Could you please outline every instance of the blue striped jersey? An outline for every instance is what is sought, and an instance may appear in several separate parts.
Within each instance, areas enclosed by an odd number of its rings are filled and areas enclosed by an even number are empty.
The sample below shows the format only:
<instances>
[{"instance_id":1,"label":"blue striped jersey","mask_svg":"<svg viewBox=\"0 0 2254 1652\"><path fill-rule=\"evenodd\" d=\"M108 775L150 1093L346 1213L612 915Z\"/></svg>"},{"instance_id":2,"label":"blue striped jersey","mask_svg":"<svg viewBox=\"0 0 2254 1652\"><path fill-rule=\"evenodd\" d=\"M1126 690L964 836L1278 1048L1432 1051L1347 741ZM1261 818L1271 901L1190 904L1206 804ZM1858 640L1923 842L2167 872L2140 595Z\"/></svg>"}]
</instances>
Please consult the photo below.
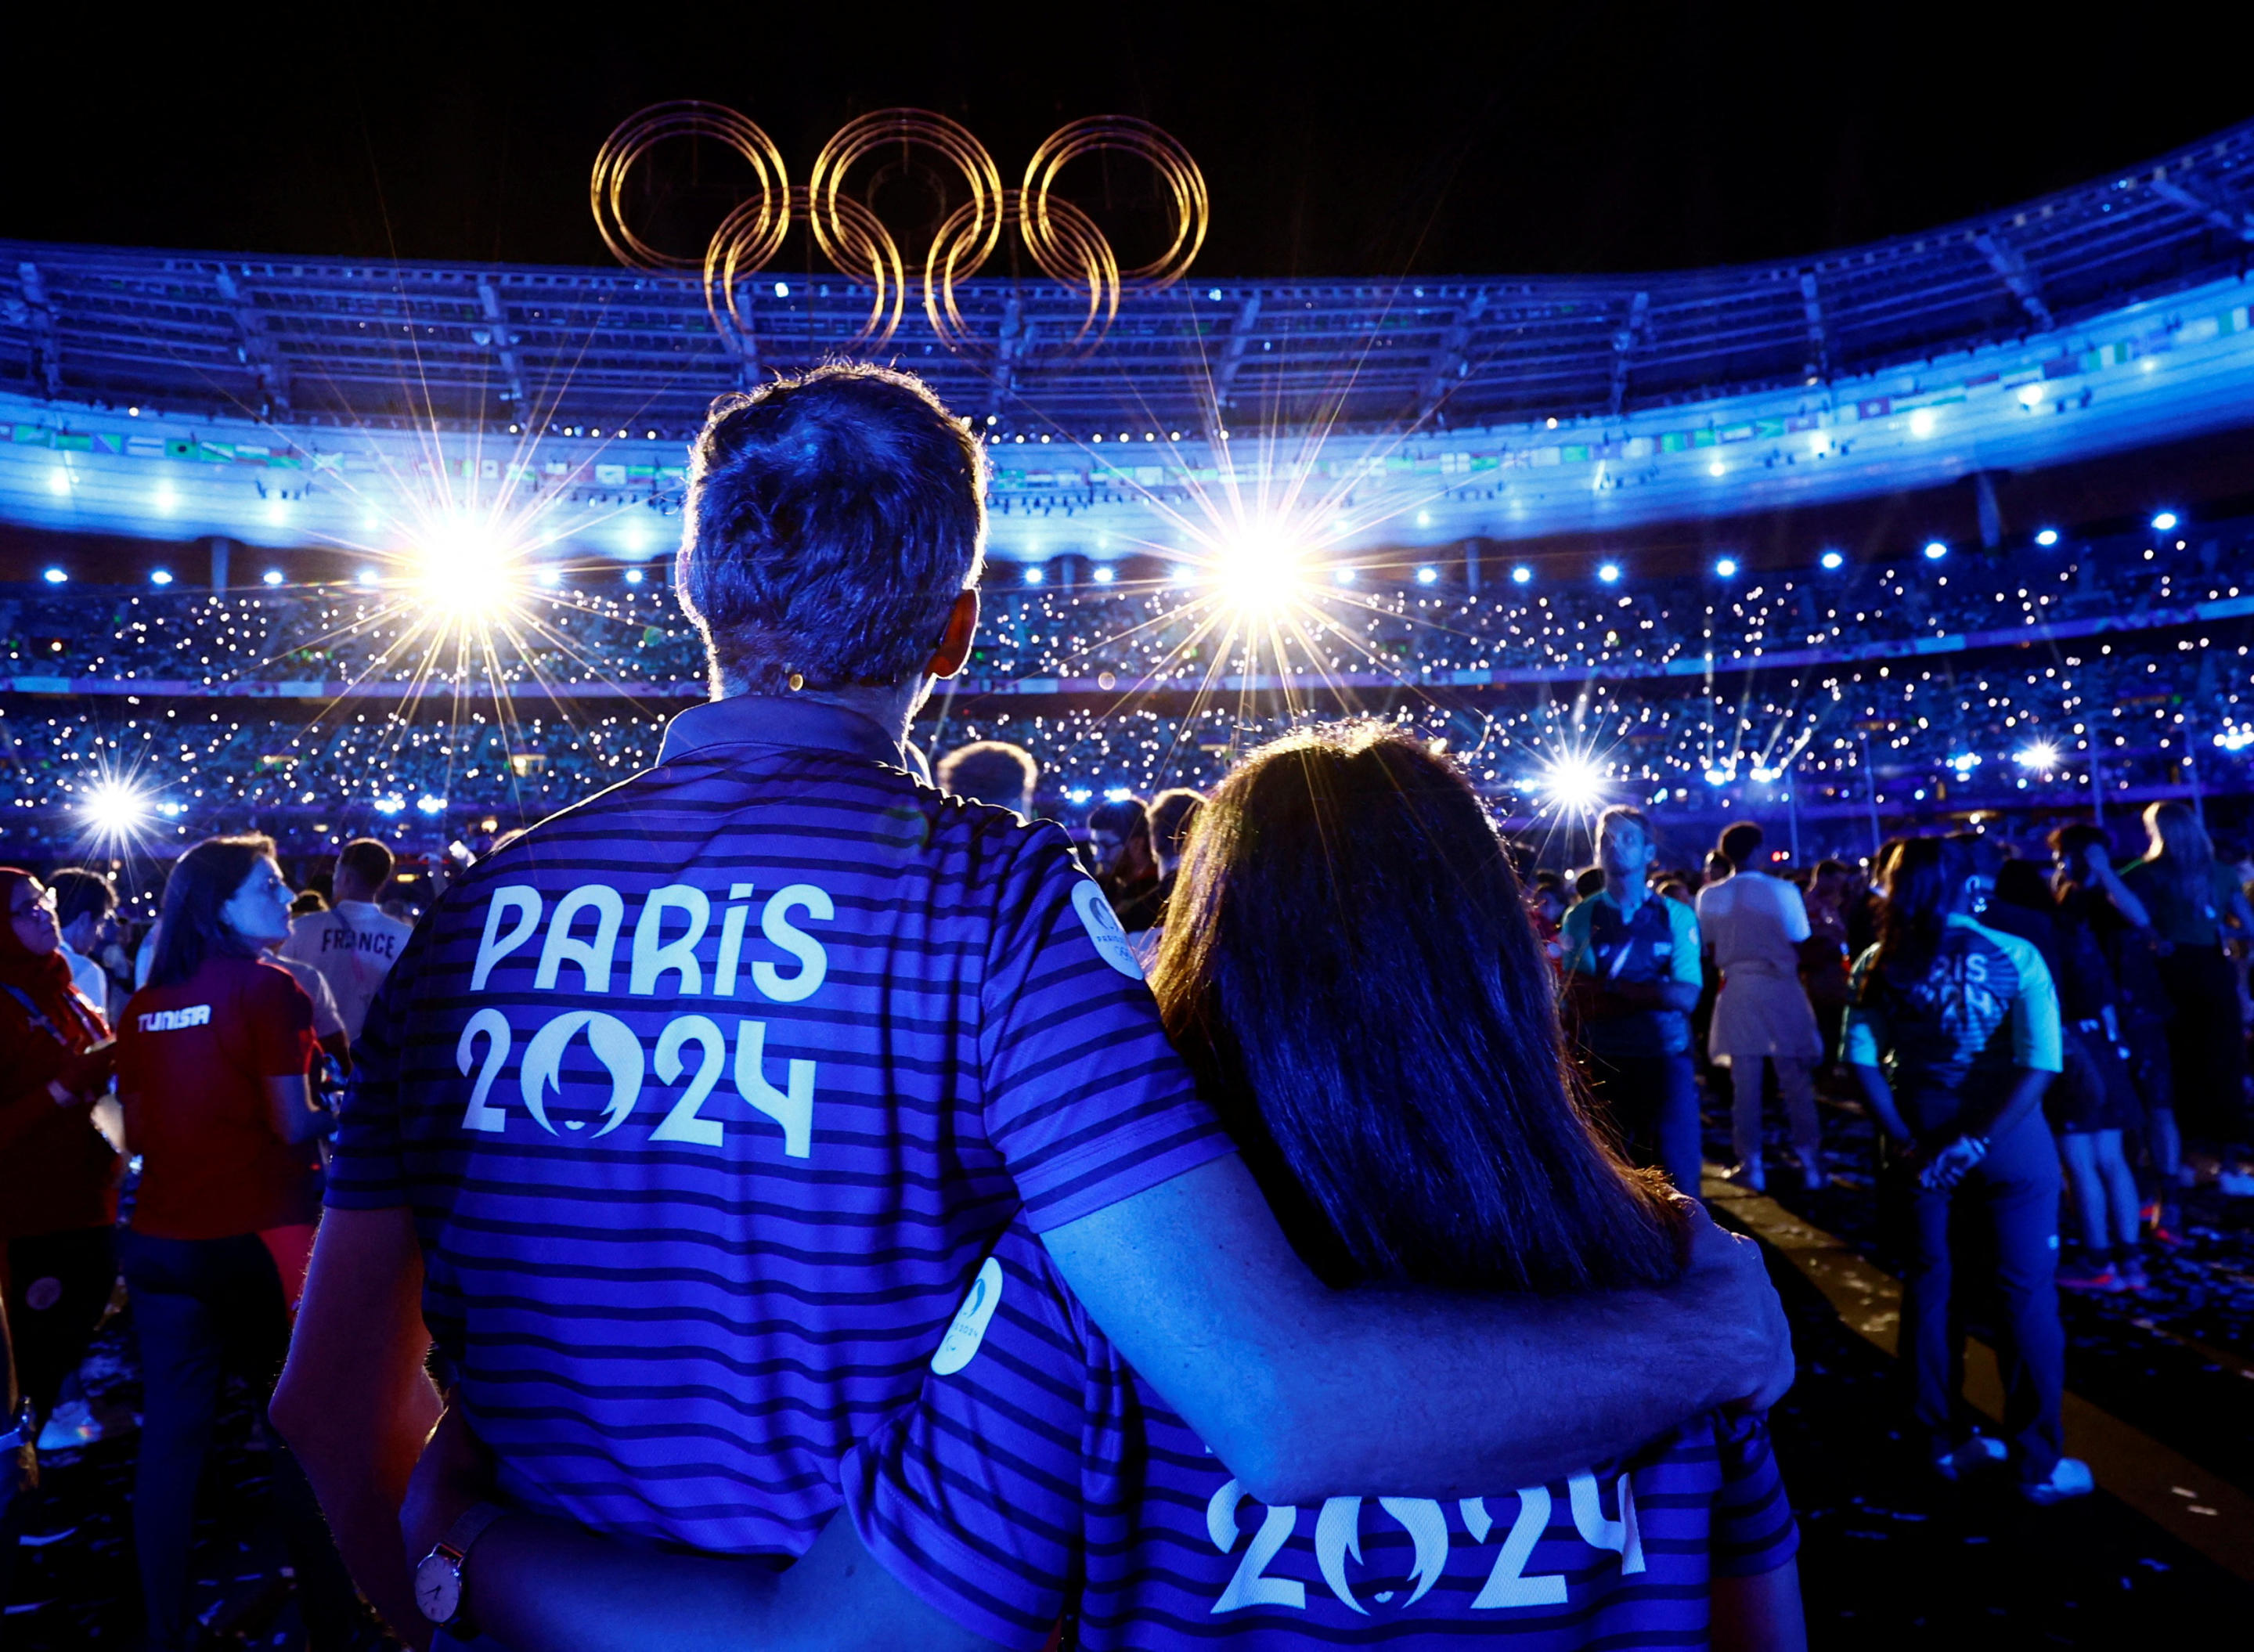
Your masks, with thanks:
<instances>
[{"instance_id":1,"label":"blue striped jersey","mask_svg":"<svg viewBox=\"0 0 2254 1652\"><path fill-rule=\"evenodd\" d=\"M510 1501L605 1531L725 1553L800 1554L838 1502L837 1465L850 1443L915 1395L924 1368L980 1262L1012 1217L1049 1230L1232 1150L1166 1043L1132 953L1058 829L936 793L900 769L901 752L873 723L822 706L730 699L677 717L654 768L543 822L466 874L419 925L371 1012L329 1180L337 1208L411 1208L426 1263L424 1317Z\"/></svg>"},{"instance_id":2,"label":"blue striped jersey","mask_svg":"<svg viewBox=\"0 0 2254 1652\"><path fill-rule=\"evenodd\" d=\"M1014 1224L986 1262L934 1360L920 1399L857 1446L844 1465L846 1506L864 1543L892 1572L938 1611L1004 1645L1034 1652L1068 1614L1087 1652L1222 1642L1253 1648L1340 1644L1428 1649L1476 1642L1548 1652L1571 1648L1705 1644L1712 1579L1772 1571L1795 1554L1798 1534L1770 1449L1765 1417L1711 1414L1628 1457L1550 1485L1464 1500L1334 1497L1319 1508L1271 1508L1256 1502L1088 1320L1028 1228Z\"/></svg>"}]
</instances>

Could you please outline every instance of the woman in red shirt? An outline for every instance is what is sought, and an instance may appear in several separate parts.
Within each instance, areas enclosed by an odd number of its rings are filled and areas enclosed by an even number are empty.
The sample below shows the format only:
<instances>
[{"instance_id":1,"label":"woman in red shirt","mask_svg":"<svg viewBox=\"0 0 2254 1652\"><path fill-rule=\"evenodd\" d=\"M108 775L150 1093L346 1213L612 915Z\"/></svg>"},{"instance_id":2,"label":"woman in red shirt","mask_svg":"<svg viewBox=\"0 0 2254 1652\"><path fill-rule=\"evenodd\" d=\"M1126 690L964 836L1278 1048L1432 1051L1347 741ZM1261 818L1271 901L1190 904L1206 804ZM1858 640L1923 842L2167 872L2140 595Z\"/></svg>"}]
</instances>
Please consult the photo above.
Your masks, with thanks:
<instances>
[{"instance_id":1,"label":"woman in red shirt","mask_svg":"<svg viewBox=\"0 0 2254 1652\"><path fill-rule=\"evenodd\" d=\"M311 1002L293 977L261 954L289 932L289 891L264 836L208 838L185 853L170 875L149 983L127 1003L122 1019L117 1065L130 1145L143 1157L142 1177L122 1255L144 1375L144 1432L134 1497L135 1532L151 1648L188 1644L187 1572L196 1490L228 1369L250 1377L263 1404L287 1353L290 1314L322 1190L317 1142L329 1119L314 1107L307 1077L313 1050ZM277 1444L272 1479L291 1540L302 1603L315 1646L349 1644L358 1609L299 1470Z\"/></svg>"},{"instance_id":2,"label":"woman in red shirt","mask_svg":"<svg viewBox=\"0 0 2254 1652\"><path fill-rule=\"evenodd\" d=\"M102 1012L77 991L60 944L54 898L28 871L0 866L0 893L7 902L8 923L0 929L0 1264L23 1390L43 1420L52 1410L62 1381L75 1368L111 1295L116 1276L116 1153L92 1123L91 1106L108 1089L114 1053Z\"/></svg>"}]
</instances>

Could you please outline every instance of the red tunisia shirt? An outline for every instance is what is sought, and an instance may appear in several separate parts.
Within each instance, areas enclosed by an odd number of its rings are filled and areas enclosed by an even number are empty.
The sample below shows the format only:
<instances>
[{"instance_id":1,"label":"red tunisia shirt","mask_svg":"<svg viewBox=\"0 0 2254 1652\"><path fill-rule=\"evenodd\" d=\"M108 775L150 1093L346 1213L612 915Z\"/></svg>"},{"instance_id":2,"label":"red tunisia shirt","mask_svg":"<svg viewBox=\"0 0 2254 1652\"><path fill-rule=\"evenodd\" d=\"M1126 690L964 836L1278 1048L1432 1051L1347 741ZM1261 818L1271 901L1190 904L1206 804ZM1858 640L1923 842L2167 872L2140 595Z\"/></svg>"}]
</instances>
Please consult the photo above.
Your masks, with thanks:
<instances>
[{"instance_id":1,"label":"red tunisia shirt","mask_svg":"<svg viewBox=\"0 0 2254 1652\"><path fill-rule=\"evenodd\" d=\"M290 1145L273 1130L265 1081L308 1072L313 1052L311 1001L291 976L275 964L248 958L214 956L184 984L143 988L127 1004L118 1026L119 1091L134 1108L135 1138L144 1164L131 1225L151 1236L190 1240L224 1238L316 1220L320 1202L320 1173L315 1144Z\"/></svg>"}]
</instances>

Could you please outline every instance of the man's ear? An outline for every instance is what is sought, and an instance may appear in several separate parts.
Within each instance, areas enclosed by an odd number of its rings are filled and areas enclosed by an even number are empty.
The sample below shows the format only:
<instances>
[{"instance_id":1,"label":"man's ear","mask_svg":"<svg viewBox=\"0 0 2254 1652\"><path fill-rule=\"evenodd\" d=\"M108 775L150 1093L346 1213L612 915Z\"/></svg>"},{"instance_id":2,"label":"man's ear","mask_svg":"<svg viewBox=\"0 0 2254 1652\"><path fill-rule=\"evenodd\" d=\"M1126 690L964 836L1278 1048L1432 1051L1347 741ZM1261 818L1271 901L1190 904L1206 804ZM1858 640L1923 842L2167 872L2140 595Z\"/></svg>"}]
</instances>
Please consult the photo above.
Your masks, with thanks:
<instances>
[{"instance_id":1,"label":"man's ear","mask_svg":"<svg viewBox=\"0 0 2254 1652\"><path fill-rule=\"evenodd\" d=\"M979 596L976 587L962 591L950 609L941 642L925 668L928 675L939 678L951 678L959 673L967 661L976 634L979 615Z\"/></svg>"}]
</instances>

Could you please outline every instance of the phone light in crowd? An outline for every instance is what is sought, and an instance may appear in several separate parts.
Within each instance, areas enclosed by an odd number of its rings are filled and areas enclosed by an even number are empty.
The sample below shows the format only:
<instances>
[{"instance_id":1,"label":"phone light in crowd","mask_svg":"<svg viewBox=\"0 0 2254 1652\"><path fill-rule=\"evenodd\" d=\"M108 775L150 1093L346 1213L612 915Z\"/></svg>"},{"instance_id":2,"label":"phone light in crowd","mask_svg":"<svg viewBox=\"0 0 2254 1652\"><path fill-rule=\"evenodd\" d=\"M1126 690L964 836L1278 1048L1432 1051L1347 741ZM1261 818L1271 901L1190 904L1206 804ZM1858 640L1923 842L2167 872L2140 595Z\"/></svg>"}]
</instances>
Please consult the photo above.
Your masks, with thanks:
<instances>
[{"instance_id":1,"label":"phone light in crowd","mask_svg":"<svg viewBox=\"0 0 2254 1652\"><path fill-rule=\"evenodd\" d=\"M1827 571L1837 571L1844 565L1845 559L1843 554L1836 550L1826 550L1819 558L1819 565Z\"/></svg>"},{"instance_id":2,"label":"phone light in crowd","mask_svg":"<svg viewBox=\"0 0 2254 1652\"><path fill-rule=\"evenodd\" d=\"M1436 583L1439 577L1438 569L1429 565L1418 568L1415 578L1418 584L1429 586Z\"/></svg>"},{"instance_id":3,"label":"phone light in crowd","mask_svg":"<svg viewBox=\"0 0 2254 1652\"><path fill-rule=\"evenodd\" d=\"M1116 578L1115 571L1110 565L1101 565L1095 569L1092 576L1095 583L1108 585L1113 584Z\"/></svg>"},{"instance_id":4,"label":"phone light in crowd","mask_svg":"<svg viewBox=\"0 0 2254 1652\"><path fill-rule=\"evenodd\" d=\"M1104 796L1107 802L1116 802L1127 801L1133 794L1130 788L1124 786L1116 786L1105 788Z\"/></svg>"},{"instance_id":5,"label":"phone light in crowd","mask_svg":"<svg viewBox=\"0 0 2254 1652\"><path fill-rule=\"evenodd\" d=\"M2229 752L2236 752L2254 745L2254 725L2241 725L2228 728L2214 736L2213 744Z\"/></svg>"},{"instance_id":6,"label":"phone light in crowd","mask_svg":"<svg viewBox=\"0 0 2254 1652\"><path fill-rule=\"evenodd\" d=\"M158 567L151 570L149 577L151 584L160 587L168 586L174 583L174 577L169 570L162 567Z\"/></svg>"},{"instance_id":7,"label":"phone light in crowd","mask_svg":"<svg viewBox=\"0 0 2254 1652\"><path fill-rule=\"evenodd\" d=\"M62 568L51 566L43 571L42 578L46 583L57 585L68 582L68 574Z\"/></svg>"},{"instance_id":8,"label":"phone light in crowd","mask_svg":"<svg viewBox=\"0 0 2254 1652\"><path fill-rule=\"evenodd\" d=\"M1966 752L1954 755L1947 760L1948 766L1955 771L1960 781L1969 774L1970 770L1979 766L1982 760L1978 753Z\"/></svg>"},{"instance_id":9,"label":"phone light in crowd","mask_svg":"<svg viewBox=\"0 0 2254 1652\"><path fill-rule=\"evenodd\" d=\"M1939 561L1947 556L1949 548L1945 542L1937 540L1928 542L1923 548L1923 556L1929 561Z\"/></svg>"},{"instance_id":10,"label":"phone light in crowd","mask_svg":"<svg viewBox=\"0 0 2254 1652\"><path fill-rule=\"evenodd\" d=\"M1030 586L1040 586L1045 583L1045 570L1037 565L1028 565L1024 571L1024 583Z\"/></svg>"},{"instance_id":11,"label":"phone light in crowd","mask_svg":"<svg viewBox=\"0 0 2254 1652\"><path fill-rule=\"evenodd\" d=\"M2047 548L2054 546L2058 542L2060 536L2058 531L2053 528L2044 528L2035 535L2034 541L2037 545Z\"/></svg>"},{"instance_id":12,"label":"phone light in crowd","mask_svg":"<svg viewBox=\"0 0 2254 1652\"><path fill-rule=\"evenodd\" d=\"M1607 584L1616 584L1621 577L1621 570L1618 563L1607 562L1600 566L1597 571L1600 581Z\"/></svg>"},{"instance_id":13,"label":"phone light in crowd","mask_svg":"<svg viewBox=\"0 0 2254 1652\"><path fill-rule=\"evenodd\" d=\"M2173 530L2179 525L2180 517L2173 511L2161 511L2152 519L2151 527L2154 531L2164 533Z\"/></svg>"},{"instance_id":14,"label":"phone light in crowd","mask_svg":"<svg viewBox=\"0 0 2254 1652\"><path fill-rule=\"evenodd\" d=\"M1071 788L1067 794L1068 801L1076 804L1084 804L1091 800L1093 794L1089 788L1083 787Z\"/></svg>"},{"instance_id":15,"label":"phone light in crowd","mask_svg":"<svg viewBox=\"0 0 2254 1652\"><path fill-rule=\"evenodd\" d=\"M1725 556L1717 560L1714 565L1714 572L1719 578L1727 579L1735 578L1739 571L1739 564L1734 558Z\"/></svg>"},{"instance_id":16,"label":"phone light in crowd","mask_svg":"<svg viewBox=\"0 0 2254 1652\"><path fill-rule=\"evenodd\" d=\"M1533 576L1531 568L1522 564L1512 568L1510 578L1513 584L1523 586L1530 583Z\"/></svg>"},{"instance_id":17,"label":"phone light in crowd","mask_svg":"<svg viewBox=\"0 0 2254 1652\"><path fill-rule=\"evenodd\" d=\"M426 794L417 799L416 807L419 811L426 815L434 816L444 815L448 806L448 801L445 797Z\"/></svg>"},{"instance_id":18,"label":"phone light in crowd","mask_svg":"<svg viewBox=\"0 0 2254 1652\"><path fill-rule=\"evenodd\" d=\"M2020 766L2034 770L2046 771L2056 768L2060 754L2058 746L2052 741L2036 741L2014 754L2014 761Z\"/></svg>"},{"instance_id":19,"label":"phone light in crowd","mask_svg":"<svg viewBox=\"0 0 2254 1652\"><path fill-rule=\"evenodd\" d=\"M284 583L284 576L280 569L268 569L262 576L262 583L269 586L279 586Z\"/></svg>"}]
</instances>

